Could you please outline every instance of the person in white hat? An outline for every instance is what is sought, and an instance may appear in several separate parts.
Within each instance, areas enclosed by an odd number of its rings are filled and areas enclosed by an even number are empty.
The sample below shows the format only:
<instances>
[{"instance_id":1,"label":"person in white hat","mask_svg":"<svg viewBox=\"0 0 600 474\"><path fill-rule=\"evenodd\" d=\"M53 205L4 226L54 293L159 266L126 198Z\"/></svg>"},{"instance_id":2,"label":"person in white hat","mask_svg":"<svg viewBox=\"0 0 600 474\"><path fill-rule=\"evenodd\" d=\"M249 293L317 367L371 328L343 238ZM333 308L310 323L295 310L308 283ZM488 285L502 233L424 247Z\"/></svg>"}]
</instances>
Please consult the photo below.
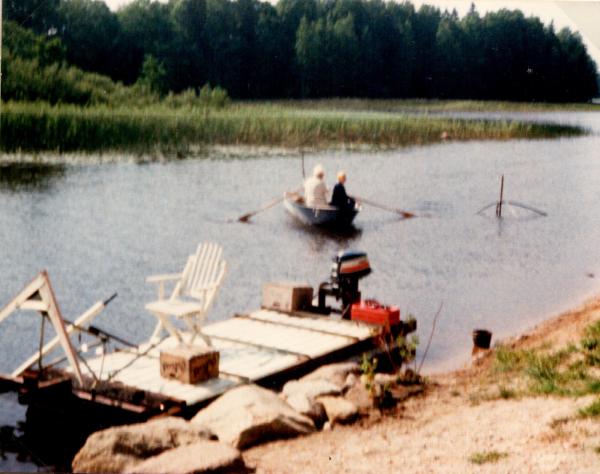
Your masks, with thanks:
<instances>
[{"instance_id":1,"label":"person in white hat","mask_svg":"<svg viewBox=\"0 0 600 474\"><path fill-rule=\"evenodd\" d=\"M305 196L305 202L308 207L321 207L328 206L328 192L324 180L325 171L322 165L318 163L313 170L313 176L307 179L304 184Z\"/></svg>"}]
</instances>

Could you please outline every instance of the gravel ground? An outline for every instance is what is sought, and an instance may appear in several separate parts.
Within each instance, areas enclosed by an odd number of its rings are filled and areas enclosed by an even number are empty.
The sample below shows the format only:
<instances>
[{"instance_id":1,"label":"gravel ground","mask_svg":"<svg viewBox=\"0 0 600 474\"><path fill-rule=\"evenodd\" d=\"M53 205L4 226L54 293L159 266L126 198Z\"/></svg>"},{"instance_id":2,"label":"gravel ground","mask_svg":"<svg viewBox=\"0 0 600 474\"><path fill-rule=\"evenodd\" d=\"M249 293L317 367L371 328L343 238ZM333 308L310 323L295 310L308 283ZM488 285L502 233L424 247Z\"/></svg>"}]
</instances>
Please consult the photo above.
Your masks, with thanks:
<instances>
[{"instance_id":1,"label":"gravel ground","mask_svg":"<svg viewBox=\"0 0 600 474\"><path fill-rule=\"evenodd\" d=\"M331 430L292 440L275 442L250 449L244 453L245 462L261 473L405 472L418 473L600 473L600 419L578 419L577 411L594 400L593 396L577 398L545 397L528 397L517 399L503 399L499 397L481 397L484 372L491 358L485 357L466 370L432 376L425 395L409 400L395 410L381 415L376 411L353 426L336 426ZM600 296L574 310L547 321L526 334L506 343L515 348L533 347L543 343L551 343L556 347L579 339L582 331L590 322L600 319Z\"/></svg>"}]
</instances>

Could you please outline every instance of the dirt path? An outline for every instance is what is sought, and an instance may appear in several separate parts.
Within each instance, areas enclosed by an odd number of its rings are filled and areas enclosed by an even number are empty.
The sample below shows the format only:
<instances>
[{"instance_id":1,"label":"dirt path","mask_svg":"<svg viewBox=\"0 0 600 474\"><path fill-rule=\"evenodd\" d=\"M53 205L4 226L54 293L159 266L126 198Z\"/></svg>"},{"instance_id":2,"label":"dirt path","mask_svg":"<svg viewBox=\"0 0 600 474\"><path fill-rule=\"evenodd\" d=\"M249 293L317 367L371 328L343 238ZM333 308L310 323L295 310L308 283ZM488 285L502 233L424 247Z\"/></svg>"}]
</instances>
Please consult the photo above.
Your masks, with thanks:
<instances>
[{"instance_id":1,"label":"dirt path","mask_svg":"<svg viewBox=\"0 0 600 474\"><path fill-rule=\"evenodd\" d=\"M592 402L593 396L577 398L545 397L530 397L504 400L500 396L481 398L482 377L490 358L484 359L470 369L434 376L425 395L408 401L393 412L379 416L374 412L371 417L353 426L335 426L332 430L293 440L275 442L248 450L244 454L247 464L264 473L400 472L421 473L600 473L600 420L575 418L576 411ZM577 309L563 314L540 325L521 337L505 343L516 348L531 348L546 342L561 345L578 340L584 328L592 322L600 319L600 298L595 298Z\"/></svg>"}]
</instances>

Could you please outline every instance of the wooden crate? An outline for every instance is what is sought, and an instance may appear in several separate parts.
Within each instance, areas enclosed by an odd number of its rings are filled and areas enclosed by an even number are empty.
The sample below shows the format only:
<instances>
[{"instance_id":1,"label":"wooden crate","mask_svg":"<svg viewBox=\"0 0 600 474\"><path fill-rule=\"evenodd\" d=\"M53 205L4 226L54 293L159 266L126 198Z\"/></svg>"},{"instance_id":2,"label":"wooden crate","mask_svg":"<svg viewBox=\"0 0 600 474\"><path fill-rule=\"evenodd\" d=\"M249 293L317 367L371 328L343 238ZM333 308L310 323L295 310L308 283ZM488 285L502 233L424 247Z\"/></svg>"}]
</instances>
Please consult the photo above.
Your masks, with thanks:
<instances>
[{"instance_id":1,"label":"wooden crate","mask_svg":"<svg viewBox=\"0 0 600 474\"><path fill-rule=\"evenodd\" d=\"M189 384L194 384L208 380L219 376L219 352L210 347L182 346L160 352L160 374L163 378L170 379L174 379Z\"/></svg>"},{"instance_id":2,"label":"wooden crate","mask_svg":"<svg viewBox=\"0 0 600 474\"><path fill-rule=\"evenodd\" d=\"M288 282L272 282L264 284L262 296L262 308L287 312L292 312L307 309L312 305L313 289L308 285L300 283Z\"/></svg>"}]
</instances>

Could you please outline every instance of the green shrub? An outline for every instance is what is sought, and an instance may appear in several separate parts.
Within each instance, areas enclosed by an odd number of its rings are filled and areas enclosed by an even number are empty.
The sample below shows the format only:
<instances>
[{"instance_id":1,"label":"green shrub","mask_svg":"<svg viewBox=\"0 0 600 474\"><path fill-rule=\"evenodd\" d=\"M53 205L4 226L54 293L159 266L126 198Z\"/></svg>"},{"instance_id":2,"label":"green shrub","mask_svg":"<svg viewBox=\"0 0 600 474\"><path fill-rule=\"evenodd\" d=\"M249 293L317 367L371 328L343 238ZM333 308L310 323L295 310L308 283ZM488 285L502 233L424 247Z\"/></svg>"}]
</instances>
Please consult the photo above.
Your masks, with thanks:
<instances>
[{"instance_id":1,"label":"green shrub","mask_svg":"<svg viewBox=\"0 0 600 474\"><path fill-rule=\"evenodd\" d=\"M600 417L600 399L597 399L597 400L591 403L591 404L584 408L579 410L579 414L581 417L590 418L596 418Z\"/></svg>"},{"instance_id":2,"label":"green shrub","mask_svg":"<svg viewBox=\"0 0 600 474\"><path fill-rule=\"evenodd\" d=\"M504 458L508 457L508 453L506 453L495 451L485 451L483 452L477 452L472 454L469 459L471 463L480 465L488 463L495 463Z\"/></svg>"}]
</instances>

